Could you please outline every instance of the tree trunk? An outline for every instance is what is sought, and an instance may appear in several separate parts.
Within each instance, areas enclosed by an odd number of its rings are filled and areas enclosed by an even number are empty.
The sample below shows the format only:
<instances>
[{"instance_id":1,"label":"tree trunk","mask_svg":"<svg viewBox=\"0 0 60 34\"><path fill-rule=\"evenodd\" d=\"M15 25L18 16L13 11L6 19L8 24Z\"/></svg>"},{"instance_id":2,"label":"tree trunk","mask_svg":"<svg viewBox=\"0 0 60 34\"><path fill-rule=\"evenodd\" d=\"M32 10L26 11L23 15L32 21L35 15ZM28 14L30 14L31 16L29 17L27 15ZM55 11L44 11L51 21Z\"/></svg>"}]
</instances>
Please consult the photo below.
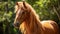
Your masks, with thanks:
<instances>
[{"instance_id":1,"label":"tree trunk","mask_svg":"<svg viewBox=\"0 0 60 34\"><path fill-rule=\"evenodd\" d=\"M0 34L3 34L3 24L4 23L0 22Z\"/></svg>"}]
</instances>

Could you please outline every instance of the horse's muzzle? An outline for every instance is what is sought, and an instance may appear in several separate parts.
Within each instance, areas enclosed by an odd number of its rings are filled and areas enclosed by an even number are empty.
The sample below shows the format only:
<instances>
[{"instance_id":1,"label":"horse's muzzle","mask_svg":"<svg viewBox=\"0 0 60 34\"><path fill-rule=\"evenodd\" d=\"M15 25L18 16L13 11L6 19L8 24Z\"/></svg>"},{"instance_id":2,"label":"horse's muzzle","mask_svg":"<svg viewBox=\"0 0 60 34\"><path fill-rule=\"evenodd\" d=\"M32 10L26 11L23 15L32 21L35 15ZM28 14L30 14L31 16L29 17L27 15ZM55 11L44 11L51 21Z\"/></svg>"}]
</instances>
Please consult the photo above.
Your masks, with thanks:
<instances>
[{"instance_id":1,"label":"horse's muzzle","mask_svg":"<svg viewBox=\"0 0 60 34\"><path fill-rule=\"evenodd\" d=\"M15 22L17 23L13 23L14 28L15 27L19 27L20 26L19 22Z\"/></svg>"}]
</instances>

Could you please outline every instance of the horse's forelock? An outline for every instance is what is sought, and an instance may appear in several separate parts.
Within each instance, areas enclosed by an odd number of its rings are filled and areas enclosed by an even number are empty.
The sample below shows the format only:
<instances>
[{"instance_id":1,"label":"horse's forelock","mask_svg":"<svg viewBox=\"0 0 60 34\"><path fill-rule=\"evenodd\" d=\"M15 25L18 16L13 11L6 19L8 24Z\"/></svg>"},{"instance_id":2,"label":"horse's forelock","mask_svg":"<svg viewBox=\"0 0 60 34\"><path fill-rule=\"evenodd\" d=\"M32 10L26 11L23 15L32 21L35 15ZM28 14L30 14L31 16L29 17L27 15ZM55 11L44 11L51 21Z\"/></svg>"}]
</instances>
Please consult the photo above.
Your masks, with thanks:
<instances>
[{"instance_id":1,"label":"horse's forelock","mask_svg":"<svg viewBox=\"0 0 60 34\"><path fill-rule=\"evenodd\" d=\"M15 13L17 13L19 9L21 9L23 6L23 2L16 2L15 7Z\"/></svg>"}]
</instances>

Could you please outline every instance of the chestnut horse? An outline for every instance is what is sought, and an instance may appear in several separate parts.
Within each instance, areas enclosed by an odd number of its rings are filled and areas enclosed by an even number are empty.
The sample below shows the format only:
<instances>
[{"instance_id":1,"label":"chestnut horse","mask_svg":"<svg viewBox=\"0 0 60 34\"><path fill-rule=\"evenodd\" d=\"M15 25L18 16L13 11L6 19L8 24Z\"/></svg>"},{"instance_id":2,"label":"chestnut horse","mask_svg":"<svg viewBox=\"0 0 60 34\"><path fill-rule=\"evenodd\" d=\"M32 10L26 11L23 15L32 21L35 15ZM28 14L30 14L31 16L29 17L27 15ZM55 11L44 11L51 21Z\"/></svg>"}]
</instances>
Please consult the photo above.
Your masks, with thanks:
<instances>
[{"instance_id":1,"label":"chestnut horse","mask_svg":"<svg viewBox=\"0 0 60 34\"><path fill-rule=\"evenodd\" d=\"M15 6L16 17L15 18L14 24L15 28L16 28L20 30L21 30L22 34L59 34L59 28L56 22L52 21L53 20L41 21L39 20L39 16L37 15L35 10L33 9L31 5L30 5L26 2L22 1L24 2L17 2Z\"/></svg>"}]
</instances>

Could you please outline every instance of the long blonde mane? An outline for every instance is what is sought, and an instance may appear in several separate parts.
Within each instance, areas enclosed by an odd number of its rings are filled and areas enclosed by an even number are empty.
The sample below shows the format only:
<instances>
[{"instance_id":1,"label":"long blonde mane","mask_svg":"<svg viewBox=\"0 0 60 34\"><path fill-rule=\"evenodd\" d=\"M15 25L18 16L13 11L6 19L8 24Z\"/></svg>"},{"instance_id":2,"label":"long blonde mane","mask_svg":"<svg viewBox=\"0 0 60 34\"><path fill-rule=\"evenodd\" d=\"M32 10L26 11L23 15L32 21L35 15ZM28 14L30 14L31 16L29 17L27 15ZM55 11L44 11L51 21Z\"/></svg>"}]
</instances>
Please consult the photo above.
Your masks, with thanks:
<instances>
[{"instance_id":1,"label":"long blonde mane","mask_svg":"<svg viewBox=\"0 0 60 34\"><path fill-rule=\"evenodd\" d=\"M28 17L26 18L25 19L22 23L19 28L23 34L58 34L59 30L58 32L59 29L57 24L56 23L56 22L50 20L46 21L41 21L40 22L39 17L36 12L32 7L33 6L29 5L26 1L24 5L23 3L24 2L17 2L21 9L22 7L27 10L26 12L29 12L29 14L25 15ZM20 8L18 7L16 7L15 11L18 11L16 10ZM26 8L24 8L24 7L25 7ZM23 11L24 11L24 10L23 9ZM22 14L22 16L23 16L23 15ZM27 16L27 15L28 15L29 16ZM15 22L16 22L16 21L15 20ZM49 32L48 33L48 31L49 31Z\"/></svg>"}]
</instances>

